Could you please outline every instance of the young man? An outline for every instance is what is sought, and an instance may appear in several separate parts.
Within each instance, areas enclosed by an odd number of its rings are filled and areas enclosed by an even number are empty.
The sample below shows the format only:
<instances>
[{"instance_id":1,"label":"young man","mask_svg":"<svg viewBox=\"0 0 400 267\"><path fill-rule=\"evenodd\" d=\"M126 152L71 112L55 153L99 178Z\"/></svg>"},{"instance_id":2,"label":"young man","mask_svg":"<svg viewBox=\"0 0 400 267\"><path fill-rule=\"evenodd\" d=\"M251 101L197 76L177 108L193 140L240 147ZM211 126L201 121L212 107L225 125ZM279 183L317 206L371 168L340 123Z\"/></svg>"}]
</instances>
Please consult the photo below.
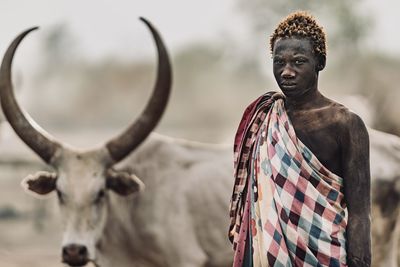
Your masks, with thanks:
<instances>
[{"instance_id":1,"label":"young man","mask_svg":"<svg viewBox=\"0 0 400 267\"><path fill-rule=\"evenodd\" d=\"M265 94L255 101L246 109L235 138L235 182L230 211L231 221L229 236L234 245L235 254L234 267L264 266L370 266L371 258L370 223L370 195L369 140L366 128L361 119L345 107L323 96L318 89L318 73L324 69L326 61L325 33L311 16L303 12L297 12L290 15L279 24L270 39L274 76L283 94L271 92Z\"/></svg>"}]
</instances>

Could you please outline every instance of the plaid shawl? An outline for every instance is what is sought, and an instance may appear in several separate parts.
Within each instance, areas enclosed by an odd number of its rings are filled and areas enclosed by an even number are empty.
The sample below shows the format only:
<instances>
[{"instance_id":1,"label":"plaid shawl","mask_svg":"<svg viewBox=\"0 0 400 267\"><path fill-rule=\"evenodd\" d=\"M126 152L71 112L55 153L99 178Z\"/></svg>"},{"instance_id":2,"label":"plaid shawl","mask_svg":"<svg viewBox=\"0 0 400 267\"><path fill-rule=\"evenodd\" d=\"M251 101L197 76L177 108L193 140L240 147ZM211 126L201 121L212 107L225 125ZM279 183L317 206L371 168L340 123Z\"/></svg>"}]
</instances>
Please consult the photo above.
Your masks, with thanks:
<instances>
[{"instance_id":1,"label":"plaid shawl","mask_svg":"<svg viewBox=\"0 0 400 267\"><path fill-rule=\"evenodd\" d=\"M284 103L271 92L256 100L246 109L236 135L234 148L235 164L235 181L230 210L231 221L229 236L235 250L234 267L282 266L346 266L346 256L345 231L347 223L347 214L342 192L343 180L323 166L307 147L297 137L284 108ZM244 265L245 254L247 258Z\"/></svg>"}]
</instances>

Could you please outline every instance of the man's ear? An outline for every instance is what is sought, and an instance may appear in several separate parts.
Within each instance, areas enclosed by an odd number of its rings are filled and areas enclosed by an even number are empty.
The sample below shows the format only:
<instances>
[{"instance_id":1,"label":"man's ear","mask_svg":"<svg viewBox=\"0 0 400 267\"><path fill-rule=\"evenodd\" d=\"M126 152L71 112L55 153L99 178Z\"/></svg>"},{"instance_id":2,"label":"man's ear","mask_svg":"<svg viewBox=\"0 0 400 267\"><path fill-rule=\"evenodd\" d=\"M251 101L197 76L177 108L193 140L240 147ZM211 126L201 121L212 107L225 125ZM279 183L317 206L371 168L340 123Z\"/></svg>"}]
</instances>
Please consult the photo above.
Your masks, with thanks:
<instances>
[{"instance_id":1,"label":"man's ear","mask_svg":"<svg viewBox=\"0 0 400 267\"><path fill-rule=\"evenodd\" d=\"M321 71L325 68L326 64L326 56L324 55L320 55L316 58L318 59L317 65L316 69L317 67L317 71Z\"/></svg>"},{"instance_id":2,"label":"man's ear","mask_svg":"<svg viewBox=\"0 0 400 267\"><path fill-rule=\"evenodd\" d=\"M132 174L125 172L120 171L116 171L112 169L108 169L106 173L106 186L107 188L112 190L116 193L122 196L126 196L143 190L144 188L144 184L139 178Z\"/></svg>"},{"instance_id":3,"label":"man's ear","mask_svg":"<svg viewBox=\"0 0 400 267\"><path fill-rule=\"evenodd\" d=\"M21 186L29 193L33 193L34 196L42 196L46 195L56 189L57 174L43 171L40 171L33 175L30 175L23 179L22 183L21 181Z\"/></svg>"}]
</instances>

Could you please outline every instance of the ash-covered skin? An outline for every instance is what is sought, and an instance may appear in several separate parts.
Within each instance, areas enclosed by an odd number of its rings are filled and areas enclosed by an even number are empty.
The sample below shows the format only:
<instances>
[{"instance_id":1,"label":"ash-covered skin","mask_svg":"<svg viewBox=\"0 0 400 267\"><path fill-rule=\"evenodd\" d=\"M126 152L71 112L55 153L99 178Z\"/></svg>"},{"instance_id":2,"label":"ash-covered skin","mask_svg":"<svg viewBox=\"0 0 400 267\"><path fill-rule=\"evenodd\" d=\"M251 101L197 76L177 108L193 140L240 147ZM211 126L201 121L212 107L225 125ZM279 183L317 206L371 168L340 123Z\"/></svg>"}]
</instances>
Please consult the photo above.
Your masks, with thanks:
<instances>
[{"instance_id":1,"label":"ash-covered skin","mask_svg":"<svg viewBox=\"0 0 400 267\"><path fill-rule=\"evenodd\" d=\"M275 41L272 54L273 60L273 72L276 80L285 97L285 107L298 137L318 158L328 169L344 179L344 191L345 199L348 209L347 244L347 262L349 267L370 266L371 262L370 213L370 178L369 155L369 137L365 126L361 118L342 105L323 96L318 89L318 80L319 72L325 68L325 57L316 57L312 43L309 38L292 36L285 38L279 38Z\"/></svg>"}]
</instances>

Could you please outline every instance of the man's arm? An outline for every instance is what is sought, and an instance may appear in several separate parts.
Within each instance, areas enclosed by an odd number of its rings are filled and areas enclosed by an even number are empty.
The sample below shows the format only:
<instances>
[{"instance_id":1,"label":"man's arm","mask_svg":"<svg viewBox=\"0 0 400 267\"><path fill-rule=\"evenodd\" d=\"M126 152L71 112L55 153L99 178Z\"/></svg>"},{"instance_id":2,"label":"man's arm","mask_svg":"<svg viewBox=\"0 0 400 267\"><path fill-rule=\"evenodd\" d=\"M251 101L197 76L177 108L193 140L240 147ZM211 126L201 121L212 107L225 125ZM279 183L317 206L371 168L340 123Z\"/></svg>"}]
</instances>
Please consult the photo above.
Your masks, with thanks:
<instances>
[{"instance_id":1,"label":"man's arm","mask_svg":"<svg viewBox=\"0 0 400 267\"><path fill-rule=\"evenodd\" d=\"M349 267L362 267L371 265L371 247L370 216L371 203L370 202L370 177L369 154L369 139L367 130L361 118L351 112L345 122L343 135L341 136L344 184L344 195L348 209L347 242L347 262Z\"/></svg>"}]
</instances>

